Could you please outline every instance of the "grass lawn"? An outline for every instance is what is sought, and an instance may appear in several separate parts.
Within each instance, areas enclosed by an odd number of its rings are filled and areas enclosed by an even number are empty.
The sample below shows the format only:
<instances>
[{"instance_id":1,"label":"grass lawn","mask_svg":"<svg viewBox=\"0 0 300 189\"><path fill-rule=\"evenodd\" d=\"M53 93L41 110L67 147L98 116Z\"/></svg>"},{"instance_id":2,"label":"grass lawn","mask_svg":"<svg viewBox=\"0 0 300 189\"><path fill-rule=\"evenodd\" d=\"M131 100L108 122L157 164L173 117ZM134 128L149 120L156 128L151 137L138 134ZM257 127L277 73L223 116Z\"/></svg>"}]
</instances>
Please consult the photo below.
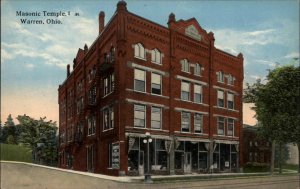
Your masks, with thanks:
<instances>
[{"instance_id":1,"label":"grass lawn","mask_svg":"<svg viewBox=\"0 0 300 189\"><path fill-rule=\"evenodd\" d=\"M286 164L285 164L281 166L283 167L281 168L286 169L293 170L297 171L298 169L298 165Z\"/></svg>"},{"instance_id":2,"label":"grass lawn","mask_svg":"<svg viewBox=\"0 0 300 189\"><path fill-rule=\"evenodd\" d=\"M244 168L244 173L253 173L264 172L268 172L270 171L270 167L268 166L259 166L249 165L245 165Z\"/></svg>"},{"instance_id":3,"label":"grass lawn","mask_svg":"<svg viewBox=\"0 0 300 189\"><path fill-rule=\"evenodd\" d=\"M13 161L28 162L32 163L32 156L31 151L30 149L23 146L8 144L2 144L1 142L0 146L1 152L1 160Z\"/></svg>"}]
</instances>

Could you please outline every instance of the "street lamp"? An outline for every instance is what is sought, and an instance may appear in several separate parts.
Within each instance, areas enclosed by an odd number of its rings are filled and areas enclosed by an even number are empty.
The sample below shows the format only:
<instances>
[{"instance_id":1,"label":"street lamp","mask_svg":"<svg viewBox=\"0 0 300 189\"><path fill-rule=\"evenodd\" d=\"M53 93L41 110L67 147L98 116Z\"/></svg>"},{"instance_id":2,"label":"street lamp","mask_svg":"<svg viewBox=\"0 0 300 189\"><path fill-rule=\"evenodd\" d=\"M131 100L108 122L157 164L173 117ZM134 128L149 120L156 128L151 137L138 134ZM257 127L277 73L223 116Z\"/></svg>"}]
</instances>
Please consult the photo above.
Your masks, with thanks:
<instances>
[{"instance_id":1,"label":"street lamp","mask_svg":"<svg viewBox=\"0 0 300 189\"><path fill-rule=\"evenodd\" d=\"M152 178L151 180L150 168L149 155L150 157L149 150L149 143L153 142L152 141L152 139L149 132L146 132L145 134L145 138L143 139L143 143L145 143L146 144L147 142L147 174L146 172L144 182L147 183L153 183Z\"/></svg>"}]
</instances>

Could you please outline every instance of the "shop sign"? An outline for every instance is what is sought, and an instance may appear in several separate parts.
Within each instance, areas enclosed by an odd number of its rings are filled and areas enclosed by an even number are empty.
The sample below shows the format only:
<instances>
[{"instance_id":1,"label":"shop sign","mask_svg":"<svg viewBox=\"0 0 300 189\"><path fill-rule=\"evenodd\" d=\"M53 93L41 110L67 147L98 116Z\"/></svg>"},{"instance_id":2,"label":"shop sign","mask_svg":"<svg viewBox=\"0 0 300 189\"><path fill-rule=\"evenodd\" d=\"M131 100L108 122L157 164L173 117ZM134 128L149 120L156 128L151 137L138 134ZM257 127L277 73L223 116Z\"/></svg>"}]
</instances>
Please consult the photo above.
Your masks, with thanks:
<instances>
[{"instance_id":1,"label":"shop sign","mask_svg":"<svg viewBox=\"0 0 300 189\"><path fill-rule=\"evenodd\" d=\"M113 143L112 146L112 168L115 169L119 169L120 165L120 148L119 143Z\"/></svg>"}]
</instances>

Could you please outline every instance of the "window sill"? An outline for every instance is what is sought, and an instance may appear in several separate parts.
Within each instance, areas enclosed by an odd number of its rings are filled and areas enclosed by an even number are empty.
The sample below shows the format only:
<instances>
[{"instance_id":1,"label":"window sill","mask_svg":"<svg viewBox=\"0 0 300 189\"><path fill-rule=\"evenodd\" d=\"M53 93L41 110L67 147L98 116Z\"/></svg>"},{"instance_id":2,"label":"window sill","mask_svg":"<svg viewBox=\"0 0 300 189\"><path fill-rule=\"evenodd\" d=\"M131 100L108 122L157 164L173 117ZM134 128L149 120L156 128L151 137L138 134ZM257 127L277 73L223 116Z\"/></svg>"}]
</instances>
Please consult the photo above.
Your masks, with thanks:
<instances>
[{"instance_id":1,"label":"window sill","mask_svg":"<svg viewBox=\"0 0 300 189\"><path fill-rule=\"evenodd\" d=\"M140 129L148 129L145 127L133 126L133 128Z\"/></svg>"},{"instance_id":2,"label":"window sill","mask_svg":"<svg viewBox=\"0 0 300 189\"><path fill-rule=\"evenodd\" d=\"M162 128L150 128L151 130L158 131L163 131Z\"/></svg>"},{"instance_id":3,"label":"window sill","mask_svg":"<svg viewBox=\"0 0 300 189\"><path fill-rule=\"evenodd\" d=\"M205 104L201 102L202 103L194 102L192 103L205 106L208 106L208 104Z\"/></svg>"},{"instance_id":4,"label":"window sill","mask_svg":"<svg viewBox=\"0 0 300 189\"><path fill-rule=\"evenodd\" d=\"M168 99L171 97L167 96L159 95L151 93L144 92L130 89L128 88L126 88L126 91L135 92L143 94L156 96L159 97Z\"/></svg>"},{"instance_id":5,"label":"window sill","mask_svg":"<svg viewBox=\"0 0 300 189\"><path fill-rule=\"evenodd\" d=\"M113 128L108 128L110 129L106 129L101 132L105 132L115 129Z\"/></svg>"},{"instance_id":6,"label":"window sill","mask_svg":"<svg viewBox=\"0 0 300 189\"><path fill-rule=\"evenodd\" d=\"M91 137L96 135L95 134L95 133L88 135L87 136L87 137Z\"/></svg>"},{"instance_id":7,"label":"window sill","mask_svg":"<svg viewBox=\"0 0 300 189\"><path fill-rule=\"evenodd\" d=\"M151 95L156 96L163 97L163 95L161 94L150 93Z\"/></svg>"},{"instance_id":8,"label":"window sill","mask_svg":"<svg viewBox=\"0 0 300 189\"><path fill-rule=\"evenodd\" d=\"M139 91L134 89L133 91L138 93L147 94L147 92L145 91Z\"/></svg>"},{"instance_id":9,"label":"window sill","mask_svg":"<svg viewBox=\"0 0 300 189\"><path fill-rule=\"evenodd\" d=\"M102 98L104 98L108 96L114 92L115 91L111 91L111 92L103 96Z\"/></svg>"},{"instance_id":10,"label":"window sill","mask_svg":"<svg viewBox=\"0 0 300 189\"><path fill-rule=\"evenodd\" d=\"M194 76L200 77L204 77L200 74L194 74Z\"/></svg>"},{"instance_id":11,"label":"window sill","mask_svg":"<svg viewBox=\"0 0 300 189\"><path fill-rule=\"evenodd\" d=\"M140 60L142 60L146 61L146 58L135 56L133 57Z\"/></svg>"},{"instance_id":12,"label":"window sill","mask_svg":"<svg viewBox=\"0 0 300 189\"><path fill-rule=\"evenodd\" d=\"M180 131L180 133L182 133L185 134L183 133L190 134L192 133L190 131Z\"/></svg>"},{"instance_id":13,"label":"window sill","mask_svg":"<svg viewBox=\"0 0 300 189\"><path fill-rule=\"evenodd\" d=\"M227 110L227 108L225 107L218 106L214 106L214 108L217 108Z\"/></svg>"},{"instance_id":14,"label":"window sill","mask_svg":"<svg viewBox=\"0 0 300 189\"><path fill-rule=\"evenodd\" d=\"M225 107L213 106L215 108L226 110L235 112L239 112L239 111L234 109L230 109Z\"/></svg>"},{"instance_id":15,"label":"window sill","mask_svg":"<svg viewBox=\"0 0 300 189\"><path fill-rule=\"evenodd\" d=\"M151 63L162 66L162 63L161 62L157 62L151 61Z\"/></svg>"},{"instance_id":16,"label":"window sill","mask_svg":"<svg viewBox=\"0 0 300 189\"><path fill-rule=\"evenodd\" d=\"M197 133L195 132L193 133L197 135L208 136L208 134L204 133Z\"/></svg>"},{"instance_id":17,"label":"window sill","mask_svg":"<svg viewBox=\"0 0 300 189\"><path fill-rule=\"evenodd\" d=\"M179 99L180 101L193 103L193 101L189 100Z\"/></svg>"},{"instance_id":18,"label":"window sill","mask_svg":"<svg viewBox=\"0 0 300 189\"><path fill-rule=\"evenodd\" d=\"M228 109L229 111L238 112L240 111L233 109Z\"/></svg>"},{"instance_id":19,"label":"window sill","mask_svg":"<svg viewBox=\"0 0 300 189\"><path fill-rule=\"evenodd\" d=\"M184 73L191 74L191 72L190 71L186 71L180 70Z\"/></svg>"}]
</instances>

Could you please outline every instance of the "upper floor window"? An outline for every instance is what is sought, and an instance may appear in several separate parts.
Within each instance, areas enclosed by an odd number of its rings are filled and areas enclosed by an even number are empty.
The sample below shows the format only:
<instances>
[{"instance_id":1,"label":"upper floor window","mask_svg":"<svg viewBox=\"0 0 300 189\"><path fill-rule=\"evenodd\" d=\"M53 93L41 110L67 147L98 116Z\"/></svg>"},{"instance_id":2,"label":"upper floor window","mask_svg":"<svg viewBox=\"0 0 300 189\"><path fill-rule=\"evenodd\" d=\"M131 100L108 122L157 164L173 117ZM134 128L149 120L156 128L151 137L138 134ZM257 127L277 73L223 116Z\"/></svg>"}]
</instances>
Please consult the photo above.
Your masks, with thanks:
<instances>
[{"instance_id":1,"label":"upper floor window","mask_svg":"<svg viewBox=\"0 0 300 189\"><path fill-rule=\"evenodd\" d=\"M227 78L227 81L229 85L234 85L235 78L230 74L229 74Z\"/></svg>"},{"instance_id":2,"label":"upper floor window","mask_svg":"<svg viewBox=\"0 0 300 189\"><path fill-rule=\"evenodd\" d=\"M110 74L108 76L103 79L104 91L104 96L109 94L113 92L114 90L114 85L115 87L114 80L114 73Z\"/></svg>"},{"instance_id":3,"label":"upper floor window","mask_svg":"<svg viewBox=\"0 0 300 189\"><path fill-rule=\"evenodd\" d=\"M145 59L145 50L144 46L140 43L138 43L134 45L134 55L135 57Z\"/></svg>"},{"instance_id":4,"label":"upper floor window","mask_svg":"<svg viewBox=\"0 0 300 189\"><path fill-rule=\"evenodd\" d=\"M103 130L108 130L106 129L114 128L114 112L113 107L110 107L103 110Z\"/></svg>"},{"instance_id":5,"label":"upper floor window","mask_svg":"<svg viewBox=\"0 0 300 189\"><path fill-rule=\"evenodd\" d=\"M115 51L116 51L115 47L111 47L109 54L110 60L113 61L115 60Z\"/></svg>"},{"instance_id":6,"label":"upper floor window","mask_svg":"<svg viewBox=\"0 0 300 189\"><path fill-rule=\"evenodd\" d=\"M198 103L202 103L202 86L197 84L194 84L194 102Z\"/></svg>"},{"instance_id":7,"label":"upper floor window","mask_svg":"<svg viewBox=\"0 0 300 189\"><path fill-rule=\"evenodd\" d=\"M151 52L151 61L154 63L161 64L161 55L160 51L156 50L158 49L153 49Z\"/></svg>"},{"instance_id":8,"label":"upper floor window","mask_svg":"<svg viewBox=\"0 0 300 189\"><path fill-rule=\"evenodd\" d=\"M159 107L152 107L151 110L151 128L157 129L161 129L161 108Z\"/></svg>"},{"instance_id":9,"label":"upper floor window","mask_svg":"<svg viewBox=\"0 0 300 189\"><path fill-rule=\"evenodd\" d=\"M186 132L190 132L190 116L191 116L189 112L181 112L181 131Z\"/></svg>"},{"instance_id":10,"label":"upper floor window","mask_svg":"<svg viewBox=\"0 0 300 189\"><path fill-rule=\"evenodd\" d=\"M234 120L230 118L228 118L227 121L227 135L230 136L234 136Z\"/></svg>"},{"instance_id":11,"label":"upper floor window","mask_svg":"<svg viewBox=\"0 0 300 189\"><path fill-rule=\"evenodd\" d=\"M200 64L196 63L194 69L194 74L199 76L203 75L201 73L203 68Z\"/></svg>"},{"instance_id":12,"label":"upper floor window","mask_svg":"<svg viewBox=\"0 0 300 189\"><path fill-rule=\"evenodd\" d=\"M224 135L225 120L223 117L218 117L217 124L217 134L220 135Z\"/></svg>"},{"instance_id":13,"label":"upper floor window","mask_svg":"<svg viewBox=\"0 0 300 189\"><path fill-rule=\"evenodd\" d=\"M195 115L194 113L194 127L195 133L203 133L203 115L201 114L196 113Z\"/></svg>"},{"instance_id":14,"label":"upper floor window","mask_svg":"<svg viewBox=\"0 0 300 189\"><path fill-rule=\"evenodd\" d=\"M181 84L181 99L184 100L190 100L190 83L185 81L182 81Z\"/></svg>"},{"instance_id":15,"label":"upper floor window","mask_svg":"<svg viewBox=\"0 0 300 189\"><path fill-rule=\"evenodd\" d=\"M90 100L88 100L90 105L94 105L96 102L97 89L96 86L94 86L89 90L88 95L88 99Z\"/></svg>"},{"instance_id":16,"label":"upper floor window","mask_svg":"<svg viewBox=\"0 0 300 189\"><path fill-rule=\"evenodd\" d=\"M189 63L187 59L183 59L182 61L181 59L181 70L185 72L190 72L190 68Z\"/></svg>"},{"instance_id":17,"label":"upper floor window","mask_svg":"<svg viewBox=\"0 0 300 189\"><path fill-rule=\"evenodd\" d=\"M81 113L84 107L84 98L82 97L81 96L77 102L77 114Z\"/></svg>"},{"instance_id":18,"label":"upper floor window","mask_svg":"<svg viewBox=\"0 0 300 189\"><path fill-rule=\"evenodd\" d=\"M217 93L217 103L218 107L224 107L224 91L218 90Z\"/></svg>"},{"instance_id":19,"label":"upper floor window","mask_svg":"<svg viewBox=\"0 0 300 189\"><path fill-rule=\"evenodd\" d=\"M135 69L134 72L134 90L144 92L146 91L146 84L145 86L146 80L146 75L145 71L137 69Z\"/></svg>"},{"instance_id":20,"label":"upper floor window","mask_svg":"<svg viewBox=\"0 0 300 189\"><path fill-rule=\"evenodd\" d=\"M88 136L91 135L95 134L96 126L96 119L94 115L89 117L88 118Z\"/></svg>"},{"instance_id":21,"label":"upper floor window","mask_svg":"<svg viewBox=\"0 0 300 189\"><path fill-rule=\"evenodd\" d=\"M154 73L152 73L151 76L151 92L152 94L156 94L161 95L162 93L161 87L162 89L161 80L161 75Z\"/></svg>"},{"instance_id":22,"label":"upper floor window","mask_svg":"<svg viewBox=\"0 0 300 189\"><path fill-rule=\"evenodd\" d=\"M234 94L231 93L227 93L227 105L228 109L234 109Z\"/></svg>"},{"instance_id":23,"label":"upper floor window","mask_svg":"<svg viewBox=\"0 0 300 189\"><path fill-rule=\"evenodd\" d=\"M143 127L143 128L145 127L146 113L146 109L145 105L141 105L135 104L134 107L134 127Z\"/></svg>"},{"instance_id":24,"label":"upper floor window","mask_svg":"<svg viewBox=\"0 0 300 189\"><path fill-rule=\"evenodd\" d=\"M222 71L218 71L220 72L217 72L217 81L223 83L224 83L224 73Z\"/></svg>"}]
</instances>

